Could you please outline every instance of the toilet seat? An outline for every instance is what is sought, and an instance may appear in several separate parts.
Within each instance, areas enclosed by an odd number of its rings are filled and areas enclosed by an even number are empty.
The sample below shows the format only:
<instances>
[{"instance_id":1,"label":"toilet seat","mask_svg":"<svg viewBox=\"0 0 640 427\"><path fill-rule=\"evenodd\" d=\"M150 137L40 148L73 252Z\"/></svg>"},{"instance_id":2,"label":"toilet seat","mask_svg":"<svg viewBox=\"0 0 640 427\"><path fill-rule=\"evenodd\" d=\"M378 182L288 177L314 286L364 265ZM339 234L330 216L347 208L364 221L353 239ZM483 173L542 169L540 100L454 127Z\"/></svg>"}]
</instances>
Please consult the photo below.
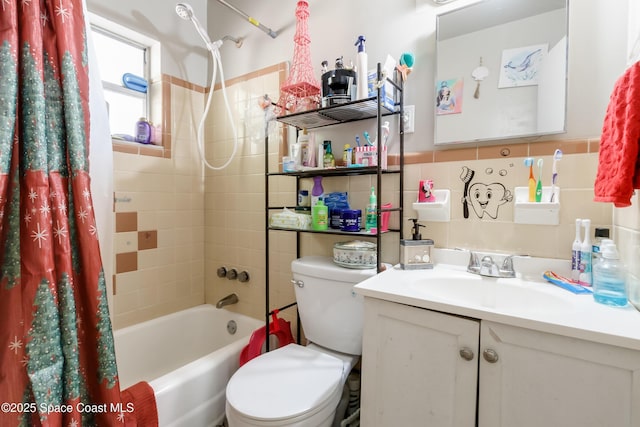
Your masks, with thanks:
<instances>
[{"instance_id":1,"label":"toilet seat","mask_svg":"<svg viewBox=\"0 0 640 427\"><path fill-rule=\"evenodd\" d=\"M241 417L252 425L269 425L273 422L288 424L313 417L327 411L333 413L342 392L345 364L342 360L311 348L294 344L290 344L284 347L264 354L248 362L232 376L227 386L226 392L228 412L232 411L234 417Z\"/></svg>"}]
</instances>

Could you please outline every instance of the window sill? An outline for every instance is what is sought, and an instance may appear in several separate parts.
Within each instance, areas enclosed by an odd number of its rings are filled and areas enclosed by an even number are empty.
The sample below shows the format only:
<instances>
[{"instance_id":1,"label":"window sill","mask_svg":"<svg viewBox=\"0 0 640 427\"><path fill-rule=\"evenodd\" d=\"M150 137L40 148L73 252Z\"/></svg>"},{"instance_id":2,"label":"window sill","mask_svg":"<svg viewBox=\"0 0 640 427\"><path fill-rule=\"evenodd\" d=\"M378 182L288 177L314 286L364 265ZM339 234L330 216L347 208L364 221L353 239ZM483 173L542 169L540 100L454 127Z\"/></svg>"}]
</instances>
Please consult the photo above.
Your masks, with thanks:
<instances>
[{"instance_id":1,"label":"window sill","mask_svg":"<svg viewBox=\"0 0 640 427\"><path fill-rule=\"evenodd\" d=\"M118 152L138 155L153 156L151 157L170 158L171 156L171 150L162 146L150 144L143 144L116 139L112 139L113 149L114 152Z\"/></svg>"}]
</instances>

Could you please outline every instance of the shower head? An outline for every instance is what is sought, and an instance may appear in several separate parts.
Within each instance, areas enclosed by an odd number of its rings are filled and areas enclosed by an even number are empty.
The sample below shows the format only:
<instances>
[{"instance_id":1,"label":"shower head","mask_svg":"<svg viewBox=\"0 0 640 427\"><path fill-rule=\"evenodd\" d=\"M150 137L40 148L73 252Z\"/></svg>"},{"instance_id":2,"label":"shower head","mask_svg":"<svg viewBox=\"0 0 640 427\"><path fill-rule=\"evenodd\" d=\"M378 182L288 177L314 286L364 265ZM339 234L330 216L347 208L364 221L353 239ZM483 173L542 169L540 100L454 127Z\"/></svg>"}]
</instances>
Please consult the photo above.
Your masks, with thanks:
<instances>
[{"instance_id":1,"label":"shower head","mask_svg":"<svg viewBox=\"0 0 640 427\"><path fill-rule=\"evenodd\" d=\"M181 18L185 20L190 20L192 19L194 15L192 7L188 4L184 3L178 3L175 8L177 15Z\"/></svg>"},{"instance_id":2,"label":"shower head","mask_svg":"<svg viewBox=\"0 0 640 427\"><path fill-rule=\"evenodd\" d=\"M208 49L212 50L219 47L213 44L205 29L201 25L196 17L192 8L189 4L185 3L178 3L175 9L178 16L183 19L192 21L197 31L201 37L204 41Z\"/></svg>"}]
</instances>

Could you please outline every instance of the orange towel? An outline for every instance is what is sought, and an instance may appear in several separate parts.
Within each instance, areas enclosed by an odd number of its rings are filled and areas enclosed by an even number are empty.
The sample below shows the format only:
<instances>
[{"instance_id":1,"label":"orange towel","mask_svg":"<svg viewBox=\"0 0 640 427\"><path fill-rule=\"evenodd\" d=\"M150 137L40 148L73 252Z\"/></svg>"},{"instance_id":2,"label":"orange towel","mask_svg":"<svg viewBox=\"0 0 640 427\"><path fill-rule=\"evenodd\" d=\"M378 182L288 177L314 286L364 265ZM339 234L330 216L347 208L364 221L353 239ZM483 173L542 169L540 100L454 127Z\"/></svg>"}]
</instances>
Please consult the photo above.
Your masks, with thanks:
<instances>
[{"instance_id":1,"label":"orange towel","mask_svg":"<svg viewBox=\"0 0 640 427\"><path fill-rule=\"evenodd\" d=\"M154 391L148 383L143 381L135 384L122 391L121 396L125 418L125 427L158 427L158 417Z\"/></svg>"},{"instance_id":2,"label":"orange towel","mask_svg":"<svg viewBox=\"0 0 640 427\"><path fill-rule=\"evenodd\" d=\"M640 61L628 68L615 84L606 113L601 136L598 168L594 188L594 201L601 202L612 202L617 207L631 206L631 198L635 189L640 189L640 159L639 155L640 135Z\"/></svg>"}]
</instances>

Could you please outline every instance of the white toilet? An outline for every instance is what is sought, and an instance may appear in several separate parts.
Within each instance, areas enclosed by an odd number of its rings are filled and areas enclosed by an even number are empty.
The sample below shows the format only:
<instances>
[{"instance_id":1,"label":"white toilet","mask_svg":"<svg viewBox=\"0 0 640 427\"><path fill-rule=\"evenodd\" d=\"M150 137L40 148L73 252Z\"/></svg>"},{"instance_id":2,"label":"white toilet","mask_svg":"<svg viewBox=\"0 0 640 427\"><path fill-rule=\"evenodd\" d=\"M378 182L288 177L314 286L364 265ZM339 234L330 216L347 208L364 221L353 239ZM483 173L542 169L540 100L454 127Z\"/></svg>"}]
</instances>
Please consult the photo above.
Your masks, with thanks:
<instances>
[{"instance_id":1,"label":"white toilet","mask_svg":"<svg viewBox=\"0 0 640 427\"><path fill-rule=\"evenodd\" d=\"M246 363L231 378L226 389L226 415L229 427L279 426L314 427L331 426L342 392L344 383L353 366L358 360L362 350L363 298L353 291L353 286L363 280L376 274L376 269L348 269L335 265L329 257L308 256L292 261L292 270L299 313L305 334L310 343L307 347L291 344L264 354Z\"/></svg>"}]
</instances>

